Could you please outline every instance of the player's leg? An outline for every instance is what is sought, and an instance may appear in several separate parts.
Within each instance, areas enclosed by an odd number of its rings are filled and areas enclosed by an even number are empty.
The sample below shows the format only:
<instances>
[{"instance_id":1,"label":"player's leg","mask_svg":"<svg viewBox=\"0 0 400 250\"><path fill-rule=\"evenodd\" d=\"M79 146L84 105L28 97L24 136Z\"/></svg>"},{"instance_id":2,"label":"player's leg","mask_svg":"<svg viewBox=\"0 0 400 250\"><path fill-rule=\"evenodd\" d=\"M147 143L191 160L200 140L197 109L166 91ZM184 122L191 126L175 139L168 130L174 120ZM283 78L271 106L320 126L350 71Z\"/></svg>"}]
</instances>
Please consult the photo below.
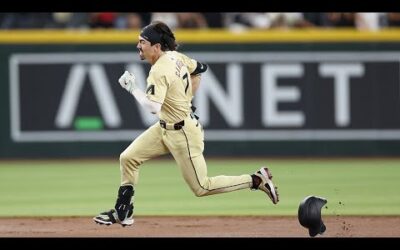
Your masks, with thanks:
<instances>
[{"instance_id":1,"label":"player's leg","mask_svg":"<svg viewBox=\"0 0 400 250\"><path fill-rule=\"evenodd\" d=\"M207 176L207 168L203 153L194 157L185 158L180 154L177 155L173 154L181 170L183 176L185 180L197 197L198 196L204 196L228 192L247 188L251 188L251 190L260 190L266 193L271 201L276 205L279 201L279 195L277 191L277 187L273 185L271 171L265 167L261 167L261 169L254 174L248 174L237 176L228 176L222 175L210 177Z\"/></svg>"},{"instance_id":2,"label":"player's leg","mask_svg":"<svg viewBox=\"0 0 400 250\"><path fill-rule=\"evenodd\" d=\"M279 200L277 191L271 179L272 177L268 168L263 167L254 174L248 174L236 176L227 176L223 175L211 177L207 177L207 166L203 156L204 144L204 135L200 124L195 120L185 121L185 127L181 130L171 132L167 132L165 141L171 152L178 164L184 178L196 196L203 196L234 191L247 188L254 190L258 189L264 191L275 205Z\"/></svg>"},{"instance_id":3,"label":"player's leg","mask_svg":"<svg viewBox=\"0 0 400 250\"><path fill-rule=\"evenodd\" d=\"M167 130L165 136L164 140L166 144L177 163L185 180L197 197L198 196L202 196L233 191L241 189L250 188L252 185L252 177L248 174L237 176L227 176L223 175L211 177L207 177L207 166L203 154L204 145L203 136L203 132L199 123L194 119L187 118L185 121L185 126L180 130Z\"/></svg>"},{"instance_id":4,"label":"player's leg","mask_svg":"<svg viewBox=\"0 0 400 250\"><path fill-rule=\"evenodd\" d=\"M183 176L185 180L192 190L196 196L204 196L216 194L221 193L229 192L242 189L250 188L252 184L252 180L251 175L247 174L237 176L233 176L221 175L210 177L207 176L207 166L202 153L200 155L190 158L185 159L179 156L175 157L181 170Z\"/></svg>"},{"instance_id":5,"label":"player's leg","mask_svg":"<svg viewBox=\"0 0 400 250\"><path fill-rule=\"evenodd\" d=\"M137 185L139 178L139 166L144 162L152 158L169 153L168 149L165 145L162 138L162 129L158 122L157 122L138 137L121 153L120 158L121 182L121 186L132 185Z\"/></svg>"},{"instance_id":6,"label":"player's leg","mask_svg":"<svg viewBox=\"0 0 400 250\"><path fill-rule=\"evenodd\" d=\"M94 218L95 222L102 224L110 225L116 223L118 223L124 226L133 224L133 211L134 207L133 205L134 191L135 193L134 186L138 183L139 173L139 166L144 162L152 158L165 154L169 152L162 140L161 133L161 129L158 123L156 123L133 141L121 154L120 157L121 184L118 191L118 196L114 208L107 212L103 212Z\"/></svg>"}]
</instances>

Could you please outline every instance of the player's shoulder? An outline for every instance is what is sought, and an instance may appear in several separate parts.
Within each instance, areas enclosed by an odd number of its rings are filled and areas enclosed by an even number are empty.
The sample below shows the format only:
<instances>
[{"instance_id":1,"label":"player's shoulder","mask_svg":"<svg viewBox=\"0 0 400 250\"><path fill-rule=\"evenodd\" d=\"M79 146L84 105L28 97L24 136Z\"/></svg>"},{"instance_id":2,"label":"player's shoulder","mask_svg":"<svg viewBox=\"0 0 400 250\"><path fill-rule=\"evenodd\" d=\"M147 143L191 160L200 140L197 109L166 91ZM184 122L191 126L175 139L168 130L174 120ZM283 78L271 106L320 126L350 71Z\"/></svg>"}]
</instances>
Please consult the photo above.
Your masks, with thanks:
<instances>
[{"instance_id":1,"label":"player's shoulder","mask_svg":"<svg viewBox=\"0 0 400 250\"><path fill-rule=\"evenodd\" d=\"M184 61L191 59L193 59L189 57L189 56L184 53L176 51L172 51L176 57Z\"/></svg>"},{"instance_id":2,"label":"player's shoulder","mask_svg":"<svg viewBox=\"0 0 400 250\"><path fill-rule=\"evenodd\" d=\"M182 52L174 51L167 51L166 54L168 59L173 62L175 63L177 60L186 61L189 57L183 53Z\"/></svg>"},{"instance_id":3,"label":"player's shoulder","mask_svg":"<svg viewBox=\"0 0 400 250\"><path fill-rule=\"evenodd\" d=\"M170 55L166 55L166 56L161 57L152 67L149 73L155 76L160 76L167 75L172 71L175 69L175 61L173 60L171 60Z\"/></svg>"}]
</instances>

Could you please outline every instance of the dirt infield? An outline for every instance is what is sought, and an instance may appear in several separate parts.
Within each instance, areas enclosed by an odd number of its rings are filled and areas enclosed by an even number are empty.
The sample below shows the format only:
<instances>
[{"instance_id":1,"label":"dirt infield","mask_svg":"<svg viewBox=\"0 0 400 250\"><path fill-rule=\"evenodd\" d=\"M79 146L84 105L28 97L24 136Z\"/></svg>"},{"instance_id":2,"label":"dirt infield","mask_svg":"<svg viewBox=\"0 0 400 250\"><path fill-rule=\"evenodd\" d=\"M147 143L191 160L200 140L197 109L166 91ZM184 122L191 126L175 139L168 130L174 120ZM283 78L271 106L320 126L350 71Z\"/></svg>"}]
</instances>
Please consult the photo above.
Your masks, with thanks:
<instances>
[{"instance_id":1,"label":"dirt infield","mask_svg":"<svg viewBox=\"0 0 400 250\"><path fill-rule=\"evenodd\" d=\"M308 237L308 231L299 224L296 217L272 217L250 216L198 216L194 217L162 216L153 217L149 216L135 217L135 225L123 228L119 225L106 226L95 224L90 217L63 217L25 218L0 218L0 237ZM400 237L400 217L367 217L363 216L353 217L336 216L323 218L328 231L317 237Z\"/></svg>"}]
</instances>

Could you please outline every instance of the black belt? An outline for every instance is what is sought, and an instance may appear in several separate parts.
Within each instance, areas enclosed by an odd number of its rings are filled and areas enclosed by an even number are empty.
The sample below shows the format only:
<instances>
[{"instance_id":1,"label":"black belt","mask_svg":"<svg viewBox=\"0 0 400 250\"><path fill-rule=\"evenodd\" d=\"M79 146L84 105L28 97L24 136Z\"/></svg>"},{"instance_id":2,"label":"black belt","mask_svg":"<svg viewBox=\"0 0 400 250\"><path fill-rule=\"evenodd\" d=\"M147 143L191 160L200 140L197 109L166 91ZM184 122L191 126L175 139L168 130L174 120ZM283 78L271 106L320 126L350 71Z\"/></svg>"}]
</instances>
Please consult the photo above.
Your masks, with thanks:
<instances>
[{"instance_id":1,"label":"black belt","mask_svg":"<svg viewBox=\"0 0 400 250\"><path fill-rule=\"evenodd\" d=\"M160 126L165 129L170 130L180 130L184 125L184 120L181 121L177 123L173 124L169 124L164 121L165 120L160 120Z\"/></svg>"}]
</instances>

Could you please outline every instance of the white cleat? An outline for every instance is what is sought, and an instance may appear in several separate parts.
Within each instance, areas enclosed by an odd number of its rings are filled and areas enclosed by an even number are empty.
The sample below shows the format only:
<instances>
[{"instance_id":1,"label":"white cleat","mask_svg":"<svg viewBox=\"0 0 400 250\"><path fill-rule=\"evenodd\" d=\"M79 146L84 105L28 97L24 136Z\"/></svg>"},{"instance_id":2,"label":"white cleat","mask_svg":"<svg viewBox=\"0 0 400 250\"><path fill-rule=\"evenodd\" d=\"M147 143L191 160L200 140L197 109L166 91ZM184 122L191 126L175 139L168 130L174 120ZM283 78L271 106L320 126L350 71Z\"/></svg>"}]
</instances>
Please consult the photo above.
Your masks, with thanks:
<instances>
[{"instance_id":1,"label":"white cleat","mask_svg":"<svg viewBox=\"0 0 400 250\"><path fill-rule=\"evenodd\" d=\"M108 210L110 211L100 213L100 214L92 219L98 224L102 225L106 225L108 226L114 224L120 224L124 227L133 225L134 221L133 216L133 206L132 209L130 209L126 218L122 221L119 220L116 210L114 209Z\"/></svg>"},{"instance_id":2,"label":"white cleat","mask_svg":"<svg viewBox=\"0 0 400 250\"><path fill-rule=\"evenodd\" d=\"M279 202L279 195L277 191L277 187L275 187L272 181L272 177L271 173L267 167L262 167L260 170L255 173L255 175L261 178L261 182L257 189L264 191L275 205L276 204Z\"/></svg>"}]
</instances>

